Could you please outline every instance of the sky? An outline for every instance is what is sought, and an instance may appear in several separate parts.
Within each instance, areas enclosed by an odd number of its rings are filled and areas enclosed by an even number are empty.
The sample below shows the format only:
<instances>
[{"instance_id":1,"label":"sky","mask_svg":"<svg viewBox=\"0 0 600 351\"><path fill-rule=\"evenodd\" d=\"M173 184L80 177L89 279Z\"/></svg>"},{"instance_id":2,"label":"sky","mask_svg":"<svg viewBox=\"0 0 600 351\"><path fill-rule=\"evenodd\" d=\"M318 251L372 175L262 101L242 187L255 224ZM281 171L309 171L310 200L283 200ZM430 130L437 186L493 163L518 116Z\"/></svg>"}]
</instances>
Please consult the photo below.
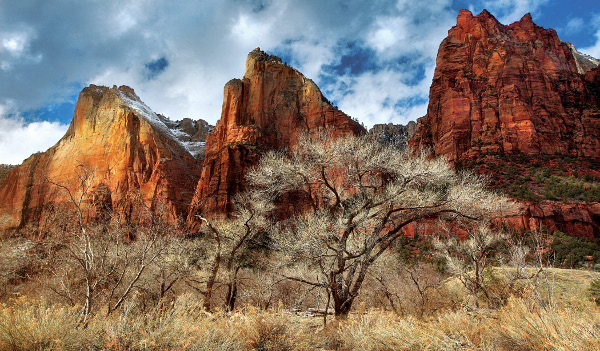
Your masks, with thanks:
<instances>
[{"instance_id":1,"label":"sky","mask_svg":"<svg viewBox=\"0 0 600 351\"><path fill-rule=\"evenodd\" d=\"M214 125L220 117L224 85L229 79L243 77L246 55L256 47L278 56L316 82L327 98L349 115L356 118L369 127L377 123L405 123L425 115L438 47L456 21L457 12L463 7L477 14L485 8L505 24L510 24L529 12L536 24L557 30L560 40L571 42L582 52L600 59L600 0L361 0L177 0L0 0L0 163L18 164L34 152L43 151L55 144L67 130L79 92L87 85L129 85L155 111L176 120L184 118L204 119Z\"/></svg>"}]
</instances>

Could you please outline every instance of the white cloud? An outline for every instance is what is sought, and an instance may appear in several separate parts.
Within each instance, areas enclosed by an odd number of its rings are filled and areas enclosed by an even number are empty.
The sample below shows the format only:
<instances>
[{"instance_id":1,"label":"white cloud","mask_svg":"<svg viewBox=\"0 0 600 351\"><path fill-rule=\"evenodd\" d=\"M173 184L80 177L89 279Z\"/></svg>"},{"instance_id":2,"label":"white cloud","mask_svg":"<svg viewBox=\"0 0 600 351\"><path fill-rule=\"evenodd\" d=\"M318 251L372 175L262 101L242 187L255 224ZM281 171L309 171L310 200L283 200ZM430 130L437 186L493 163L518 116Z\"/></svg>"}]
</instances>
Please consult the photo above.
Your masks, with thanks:
<instances>
[{"instance_id":1,"label":"white cloud","mask_svg":"<svg viewBox=\"0 0 600 351\"><path fill-rule=\"evenodd\" d=\"M322 80L325 67L338 65L343 55L349 53L348 43L360 49L371 48L376 52L374 72L391 69L402 61L403 71L410 71L410 66L433 62L439 43L453 23L456 14L449 8L450 0L422 2L407 1L369 2L350 0L342 2L311 0L300 2L290 0L268 1L241 0L209 1L179 1L175 4L167 1L147 1L125 2L114 0L100 2L40 1L33 0L14 6L0 1L0 32L10 32L27 25L36 36L29 36L27 42L7 42L8 47L23 48L24 52L36 53L38 61L12 61L0 56L0 80L7 83L0 87L0 97L14 99L22 112L74 94L73 85L93 83L107 85L130 85L155 110L175 118L205 118L214 124L219 117L222 101L222 88L227 81L243 76L246 54L256 47L285 54L287 61L326 90L331 90L337 79ZM163 56L170 64L150 82L144 72L144 64ZM407 56L417 60L411 63Z\"/></svg>"},{"instance_id":2,"label":"white cloud","mask_svg":"<svg viewBox=\"0 0 600 351\"><path fill-rule=\"evenodd\" d=\"M58 102L75 93L73 86L92 83L110 86L124 84L133 87L143 100L157 112L176 118L203 118L214 124L220 116L224 84L229 80L243 76L247 53L257 47L284 55L286 61L317 83L326 94L345 111L366 123L403 122L425 113L423 102L427 95L439 44L455 21L456 11L451 8L451 0L414 1L410 0L364 2L360 0L334 1L253 0L195 1L134 1L107 0L100 2L83 2L33 0L10 6L0 1L0 33L28 32L27 42L7 43L29 56L31 60L11 60L6 48L0 55L0 97L14 100L20 111L38 108L50 102ZM356 50L369 53L366 71L333 73L330 68L340 65L343 55L353 55ZM168 62L166 69L150 81L145 73L144 64L164 56ZM369 88L379 89L374 96L367 92Z\"/></svg>"},{"instance_id":3,"label":"white cloud","mask_svg":"<svg viewBox=\"0 0 600 351\"><path fill-rule=\"evenodd\" d=\"M9 33L2 33L3 38L2 41L2 45L3 49L9 52L12 56L17 57L21 56L25 50L28 46L30 38L30 34L24 31L23 32Z\"/></svg>"},{"instance_id":4,"label":"white cloud","mask_svg":"<svg viewBox=\"0 0 600 351\"><path fill-rule=\"evenodd\" d=\"M400 123L405 124L411 120L415 120L426 113L428 92L430 82L426 79L421 80L416 84L402 83L407 80L406 73L389 70L383 70L375 73L366 72L359 75L345 75L340 78L338 88L331 93L331 97L338 101L339 107L345 112L354 117L358 117L360 121L370 127L374 124L385 123Z\"/></svg>"},{"instance_id":5,"label":"white cloud","mask_svg":"<svg viewBox=\"0 0 600 351\"><path fill-rule=\"evenodd\" d=\"M587 28L589 32L590 29L595 31L594 36L596 40L595 44L582 48L578 48L578 51L591 56L595 58L600 59L600 14L596 13L597 14L593 14L589 26L592 28Z\"/></svg>"},{"instance_id":6,"label":"white cloud","mask_svg":"<svg viewBox=\"0 0 600 351\"><path fill-rule=\"evenodd\" d=\"M505 24L509 24L519 20L527 13L531 13L534 18L539 14L540 7L541 7L549 2L549 0L485 0L483 3L483 7L487 9L498 18L499 21Z\"/></svg>"},{"instance_id":7,"label":"white cloud","mask_svg":"<svg viewBox=\"0 0 600 351\"><path fill-rule=\"evenodd\" d=\"M583 53L591 56L595 58L599 58L600 60L600 29L598 30L597 30L594 36L596 37L596 43L592 46L579 49L577 50Z\"/></svg>"},{"instance_id":8,"label":"white cloud","mask_svg":"<svg viewBox=\"0 0 600 351\"><path fill-rule=\"evenodd\" d=\"M570 19L564 29L565 33L570 34L576 33L579 32L585 28L585 23L583 19L579 17L575 17L575 18Z\"/></svg>"},{"instance_id":9,"label":"white cloud","mask_svg":"<svg viewBox=\"0 0 600 351\"><path fill-rule=\"evenodd\" d=\"M33 153L46 150L57 142L66 132L69 126L54 122L43 121L39 122L25 123L21 118L9 118L4 115L7 109L6 106L0 105L0 163L7 164L19 164Z\"/></svg>"}]
</instances>

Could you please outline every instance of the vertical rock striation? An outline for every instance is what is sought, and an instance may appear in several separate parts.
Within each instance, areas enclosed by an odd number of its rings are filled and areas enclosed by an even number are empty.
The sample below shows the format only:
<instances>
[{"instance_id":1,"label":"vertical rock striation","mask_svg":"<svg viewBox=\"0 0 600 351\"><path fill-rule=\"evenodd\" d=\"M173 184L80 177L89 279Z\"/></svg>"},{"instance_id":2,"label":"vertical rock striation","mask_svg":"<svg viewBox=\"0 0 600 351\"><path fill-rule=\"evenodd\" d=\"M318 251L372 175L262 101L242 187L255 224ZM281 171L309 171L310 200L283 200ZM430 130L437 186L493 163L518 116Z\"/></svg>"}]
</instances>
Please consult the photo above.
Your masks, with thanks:
<instances>
[{"instance_id":1,"label":"vertical rock striation","mask_svg":"<svg viewBox=\"0 0 600 351\"><path fill-rule=\"evenodd\" d=\"M454 163L466 163L522 154L531 156L568 157L598 159L600 155L600 61L581 54L571 45L560 41L555 31L537 26L528 13L519 21L507 26L500 23L486 10L476 16L466 10L460 10L457 22L439 48L434 76L430 90L430 99L426 115L418 120L416 133L409 142L410 148L429 147L437 156L444 156ZM513 228L521 230L536 230L543 226L549 231L560 230L573 235L600 237L600 217L598 203L566 203L558 201L524 202L515 213L503 214L503 220ZM581 172L596 173L597 169L588 169Z\"/></svg>"},{"instance_id":2,"label":"vertical rock striation","mask_svg":"<svg viewBox=\"0 0 600 351\"><path fill-rule=\"evenodd\" d=\"M600 87L597 80L599 68L592 69L582 76L579 72L594 66L594 62L577 55L570 45L560 41L555 31L536 26L528 13L519 21L507 26L501 24L486 10L474 17L468 10L460 10L456 26L449 30L448 36L441 44L438 52L436 69L430 91L430 100L426 116L418 120L417 132L410 142L412 147L425 146L431 147L436 155L444 155L453 162L475 157L483 153L523 153L529 155L569 155L579 157L600 157Z\"/></svg>"},{"instance_id":3,"label":"vertical rock striation","mask_svg":"<svg viewBox=\"0 0 600 351\"><path fill-rule=\"evenodd\" d=\"M233 79L225 85L221 119L217 123L213 132L208 135L205 147L205 160L201 178L197 188L194 200L195 209L190 213L190 218L200 209L205 213L226 212L230 210L230 198L245 187L245 171L257 163L261 153L270 149L280 150L293 146L304 131L316 130L320 128L331 128L334 138L349 134L364 133L364 128L329 103L314 82L283 62L279 58L268 54L257 48L248 55L246 63L246 71L242 79Z\"/></svg>"}]
</instances>

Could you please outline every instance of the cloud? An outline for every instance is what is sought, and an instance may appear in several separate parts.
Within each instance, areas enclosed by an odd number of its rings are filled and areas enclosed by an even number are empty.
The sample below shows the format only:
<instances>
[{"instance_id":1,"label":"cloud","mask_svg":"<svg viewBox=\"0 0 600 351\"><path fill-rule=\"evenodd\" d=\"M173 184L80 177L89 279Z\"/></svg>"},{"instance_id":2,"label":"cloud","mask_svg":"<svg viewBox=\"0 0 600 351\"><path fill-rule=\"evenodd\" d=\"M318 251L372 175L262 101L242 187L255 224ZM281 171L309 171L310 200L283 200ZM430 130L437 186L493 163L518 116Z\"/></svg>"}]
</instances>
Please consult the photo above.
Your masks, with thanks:
<instances>
[{"instance_id":1,"label":"cloud","mask_svg":"<svg viewBox=\"0 0 600 351\"><path fill-rule=\"evenodd\" d=\"M20 118L8 118L6 115L10 108L9 106L0 104L0 163L11 164L19 164L33 153L46 150L53 145L66 133L68 126L57 122L50 122L46 121L26 123Z\"/></svg>"},{"instance_id":2,"label":"cloud","mask_svg":"<svg viewBox=\"0 0 600 351\"><path fill-rule=\"evenodd\" d=\"M598 30L597 30L594 36L597 38L596 43L592 46L579 49L577 50L583 53L591 56L595 58L600 58L600 29Z\"/></svg>"},{"instance_id":3,"label":"cloud","mask_svg":"<svg viewBox=\"0 0 600 351\"><path fill-rule=\"evenodd\" d=\"M591 45L592 46L582 48L578 48L579 51L583 53L591 56L595 58L600 59L600 14L597 13L592 15L591 24L591 28L587 28L595 31L594 36L596 40L595 44Z\"/></svg>"},{"instance_id":4,"label":"cloud","mask_svg":"<svg viewBox=\"0 0 600 351\"><path fill-rule=\"evenodd\" d=\"M339 78L336 87L331 93L331 97L336 100L343 111L354 117L358 117L360 121L369 126L379 123L400 123L405 124L409 121L423 116L426 111L429 86L430 82L426 79L418 80L407 79L407 74L391 70L382 70L377 72L365 72L358 75L347 74ZM412 84L409 82L417 82Z\"/></svg>"},{"instance_id":5,"label":"cloud","mask_svg":"<svg viewBox=\"0 0 600 351\"><path fill-rule=\"evenodd\" d=\"M166 1L147 1L123 2L119 0L96 2L57 0L52 2L35 0L24 2L0 2L0 33L22 33L10 37L5 45L13 49L0 51L0 95L0 103L10 98L21 112L64 100L84 84L129 85L156 111L177 119L185 117L203 118L214 124L220 116L223 86L228 80L243 76L246 54L256 47L277 54L317 83L325 93L336 91L337 84L364 84L368 76L376 80L385 72L394 72L399 82L387 82L385 94L391 105L403 104L393 92L431 80L431 76L415 75L434 63L437 47L456 17L450 0L421 1L389 0L366 2L357 0L339 1L246 0L202 1L183 0L175 3ZM339 66L344 58L351 58L357 50L374 53L364 71L350 72L349 77L333 75L326 68ZM352 110L358 119L364 114L370 116L365 123L407 119L405 115L391 115L404 111L383 106L381 114L376 104L370 103L371 109ZM339 96L339 107L353 109L349 97ZM354 86L349 91L365 96L364 87ZM67 115L61 121L66 124L71 116Z\"/></svg>"},{"instance_id":6,"label":"cloud","mask_svg":"<svg viewBox=\"0 0 600 351\"><path fill-rule=\"evenodd\" d=\"M540 8L548 3L550 0L485 0L482 4L484 8L488 9L493 14L497 17L499 21L505 24L509 24L519 20L527 13L531 13L535 20L537 16L541 15Z\"/></svg>"},{"instance_id":7,"label":"cloud","mask_svg":"<svg viewBox=\"0 0 600 351\"><path fill-rule=\"evenodd\" d=\"M564 28L564 33L569 34L577 33L579 32L585 28L585 23L583 19L579 17L574 17L569 20Z\"/></svg>"}]
</instances>

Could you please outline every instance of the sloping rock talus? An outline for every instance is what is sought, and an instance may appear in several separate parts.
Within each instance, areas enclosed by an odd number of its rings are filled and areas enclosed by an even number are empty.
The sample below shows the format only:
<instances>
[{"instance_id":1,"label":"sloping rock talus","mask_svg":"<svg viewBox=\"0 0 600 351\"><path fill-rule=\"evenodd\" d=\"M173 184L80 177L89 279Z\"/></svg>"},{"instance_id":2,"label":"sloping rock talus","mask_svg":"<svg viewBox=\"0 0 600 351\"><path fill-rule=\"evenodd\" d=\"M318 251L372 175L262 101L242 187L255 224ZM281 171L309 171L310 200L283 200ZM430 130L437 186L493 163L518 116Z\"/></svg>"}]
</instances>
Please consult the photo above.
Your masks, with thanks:
<instances>
[{"instance_id":1,"label":"sloping rock talus","mask_svg":"<svg viewBox=\"0 0 600 351\"><path fill-rule=\"evenodd\" d=\"M578 72L594 67L595 63L576 53L572 46L560 41L555 31L536 26L528 13L520 21L507 26L501 24L485 10L475 18L468 10L460 10L456 26L449 30L448 36L441 44L438 52L436 69L430 91L430 100L426 116L418 120L417 132L410 142L411 147L430 146L436 155L444 155L452 162L474 157L482 153L524 153L528 155L557 154L581 157L600 157L600 88L597 77L599 68L595 68L583 75Z\"/></svg>"},{"instance_id":2,"label":"sloping rock talus","mask_svg":"<svg viewBox=\"0 0 600 351\"><path fill-rule=\"evenodd\" d=\"M45 152L32 155L19 166L12 169L0 188L0 229L17 228L30 224L43 226L50 218L54 207L73 207L66 187L77 198L83 190L79 178L87 176L89 188L83 198L83 207L86 220L91 220L108 210L122 221L137 224L148 219L146 213L156 213L172 221L187 212L202 168L184 146L156 115L136 96L134 90L126 86L109 88L91 85L81 92L76 106L73 120L65 136L54 146Z\"/></svg>"},{"instance_id":3,"label":"sloping rock talus","mask_svg":"<svg viewBox=\"0 0 600 351\"><path fill-rule=\"evenodd\" d=\"M332 137L338 137L349 134L365 133L364 128L329 103L315 83L287 64L283 64L279 58L268 54L256 48L247 56L246 71L242 79L233 79L225 85L221 119L217 123L213 132L208 135L205 147L205 159L201 179L197 188L194 200L195 208L190 214L191 219L198 210L208 214L212 213L227 212L231 210L230 200L233 195L245 187L245 171L257 163L261 153L270 149L281 150L294 145L303 132L328 127L332 132ZM293 207L293 200L288 204Z\"/></svg>"}]
</instances>

